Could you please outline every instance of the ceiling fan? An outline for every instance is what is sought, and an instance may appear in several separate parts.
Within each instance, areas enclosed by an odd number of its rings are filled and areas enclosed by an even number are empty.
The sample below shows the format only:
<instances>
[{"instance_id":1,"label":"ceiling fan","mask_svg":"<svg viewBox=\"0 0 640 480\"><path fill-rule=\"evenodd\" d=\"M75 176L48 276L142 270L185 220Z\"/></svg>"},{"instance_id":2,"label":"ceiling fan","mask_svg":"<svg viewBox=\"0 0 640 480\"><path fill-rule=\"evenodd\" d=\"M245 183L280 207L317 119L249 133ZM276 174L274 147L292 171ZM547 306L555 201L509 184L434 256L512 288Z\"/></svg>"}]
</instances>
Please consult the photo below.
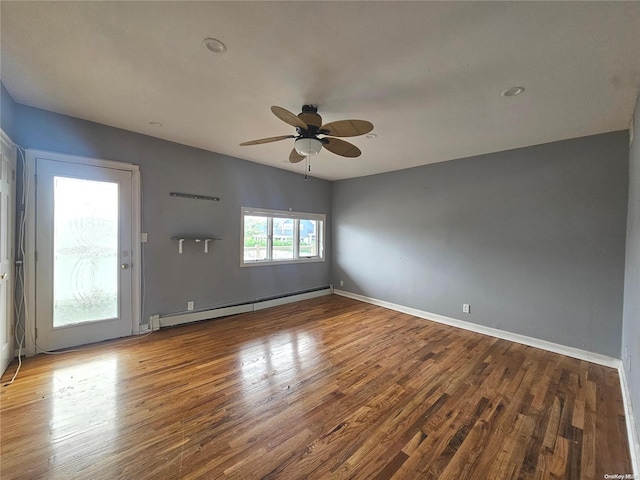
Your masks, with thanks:
<instances>
[{"instance_id":1,"label":"ceiling fan","mask_svg":"<svg viewBox=\"0 0 640 480\"><path fill-rule=\"evenodd\" d=\"M355 145L335 137L347 137L363 135L369 133L374 127L372 123L362 120L344 120L332 122L323 125L321 116L317 114L317 107L310 105L303 105L301 114L296 115L280 106L272 106L271 110L279 119L296 128L297 135L285 135L260 139L241 143L240 146L254 145L295 138L294 147L289 156L290 162L297 163L310 156L318 154L323 147L335 154L345 157L357 157L361 155L360 149Z\"/></svg>"}]
</instances>

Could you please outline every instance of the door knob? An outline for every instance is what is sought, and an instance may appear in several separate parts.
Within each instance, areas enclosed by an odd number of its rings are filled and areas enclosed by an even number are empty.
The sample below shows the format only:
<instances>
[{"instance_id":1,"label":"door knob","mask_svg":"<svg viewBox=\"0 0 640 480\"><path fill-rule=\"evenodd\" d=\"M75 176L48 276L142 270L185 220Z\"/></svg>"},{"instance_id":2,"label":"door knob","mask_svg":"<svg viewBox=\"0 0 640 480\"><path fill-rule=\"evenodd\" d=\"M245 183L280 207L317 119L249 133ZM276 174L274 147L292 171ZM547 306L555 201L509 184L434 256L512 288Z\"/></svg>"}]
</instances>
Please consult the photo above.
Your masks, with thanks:
<instances>
[{"instance_id":1,"label":"door knob","mask_svg":"<svg viewBox=\"0 0 640 480\"><path fill-rule=\"evenodd\" d=\"M129 268L129 265L125 263L124 262L121 266L122 269L125 270Z\"/></svg>"}]
</instances>

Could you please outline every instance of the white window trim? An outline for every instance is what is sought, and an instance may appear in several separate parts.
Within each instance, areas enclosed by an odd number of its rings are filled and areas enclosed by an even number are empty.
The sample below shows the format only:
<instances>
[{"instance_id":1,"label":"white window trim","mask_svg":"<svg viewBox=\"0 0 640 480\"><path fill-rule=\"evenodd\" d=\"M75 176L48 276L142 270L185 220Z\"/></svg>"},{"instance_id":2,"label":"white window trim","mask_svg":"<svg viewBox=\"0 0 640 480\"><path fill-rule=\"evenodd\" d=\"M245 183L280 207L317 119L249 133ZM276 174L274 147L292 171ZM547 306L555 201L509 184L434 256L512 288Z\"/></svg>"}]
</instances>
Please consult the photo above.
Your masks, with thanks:
<instances>
[{"instance_id":1,"label":"white window trim","mask_svg":"<svg viewBox=\"0 0 640 480\"><path fill-rule=\"evenodd\" d=\"M326 214L299 212L247 207L241 207L240 258L240 267L249 267L265 265L276 265L325 262L325 250ZM264 216L268 217L268 231L273 233L273 218L286 218L295 220L293 229L294 235L293 247L294 253L294 258L290 259L274 260L270 258L263 260L245 261L244 258L244 221L246 215L257 216ZM319 252L317 256L309 257L299 257L299 220L316 220L322 222L321 232L317 233L318 247ZM271 255L273 238L271 233L267 237L267 247L268 255Z\"/></svg>"}]
</instances>

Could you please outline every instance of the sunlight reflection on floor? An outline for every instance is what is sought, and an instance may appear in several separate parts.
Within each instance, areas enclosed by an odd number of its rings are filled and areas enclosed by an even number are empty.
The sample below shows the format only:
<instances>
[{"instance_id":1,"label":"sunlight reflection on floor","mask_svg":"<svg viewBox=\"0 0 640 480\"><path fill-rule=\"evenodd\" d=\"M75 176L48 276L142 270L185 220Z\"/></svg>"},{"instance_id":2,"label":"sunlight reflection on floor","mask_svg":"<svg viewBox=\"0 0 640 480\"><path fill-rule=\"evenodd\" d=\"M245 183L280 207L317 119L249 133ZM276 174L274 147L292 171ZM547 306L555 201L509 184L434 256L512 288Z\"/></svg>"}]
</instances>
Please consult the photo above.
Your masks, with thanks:
<instances>
[{"instance_id":1,"label":"sunlight reflection on floor","mask_svg":"<svg viewBox=\"0 0 640 480\"><path fill-rule=\"evenodd\" d=\"M117 431L117 391L118 365L116 356L110 356L102 359L55 370L51 383L53 403L52 414L49 426L54 448L53 458L64 456L78 456L85 448L95 448L96 443L103 444L102 454L109 449L109 444L114 442Z\"/></svg>"},{"instance_id":2,"label":"sunlight reflection on floor","mask_svg":"<svg viewBox=\"0 0 640 480\"><path fill-rule=\"evenodd\" d=\"M291 377L299 377L304 371L317 361L317 350L315 337L305 332L283 332L255 340L242 346L240 357L242 362L241 369L245 388L250 389L265 381L269 386L276 387L274 379L278 373L278 381L282 383L283 376L287 371L291 371Z\"/></svg>"}]
</instances>

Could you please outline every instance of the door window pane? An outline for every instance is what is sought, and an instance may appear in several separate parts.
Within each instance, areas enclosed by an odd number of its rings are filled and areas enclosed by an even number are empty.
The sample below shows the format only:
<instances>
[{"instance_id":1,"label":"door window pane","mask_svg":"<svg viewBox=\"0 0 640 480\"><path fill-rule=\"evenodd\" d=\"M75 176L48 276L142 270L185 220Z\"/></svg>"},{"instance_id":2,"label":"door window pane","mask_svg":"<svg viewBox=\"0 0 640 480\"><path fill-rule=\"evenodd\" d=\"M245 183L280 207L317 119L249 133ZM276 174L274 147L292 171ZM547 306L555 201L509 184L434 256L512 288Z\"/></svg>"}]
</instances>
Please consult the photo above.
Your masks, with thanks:
<instances>
[{"instance_id":1,"label":"door window pane","mask_svg":"<svg viewBox=\"0 0 640 480\"><path fill-rule=\"evenodd\" d=\"M118 317L118 286L119 276L118 253L118 184L113 182L105 182L55 176L54 181L54 251L53 326L58 327L71 324L109 319Z\"/></svg>"}]
</instances>

